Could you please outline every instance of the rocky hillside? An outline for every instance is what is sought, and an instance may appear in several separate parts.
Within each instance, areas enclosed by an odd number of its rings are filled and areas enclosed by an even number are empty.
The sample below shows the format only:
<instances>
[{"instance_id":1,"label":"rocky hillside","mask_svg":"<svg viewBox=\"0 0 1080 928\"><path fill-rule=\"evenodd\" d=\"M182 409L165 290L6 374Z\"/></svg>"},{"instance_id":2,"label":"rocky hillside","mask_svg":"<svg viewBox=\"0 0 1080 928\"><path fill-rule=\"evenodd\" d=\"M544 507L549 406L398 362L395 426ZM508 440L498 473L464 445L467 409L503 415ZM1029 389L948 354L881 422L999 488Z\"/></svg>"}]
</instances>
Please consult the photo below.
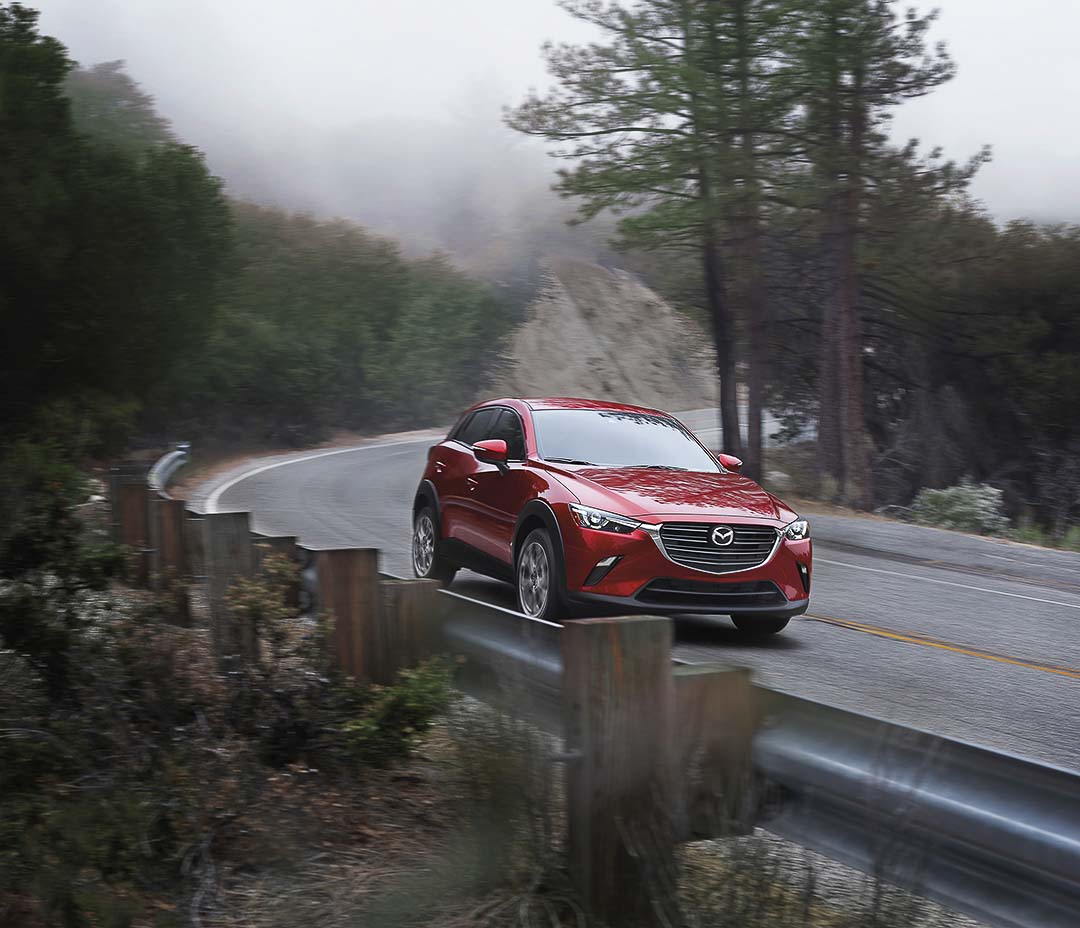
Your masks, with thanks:
<instances>
[{"instance_id":1,"label":"rocky hillside","mask_svg":"<svg viewBox=\"0 0 1080 928\"><path fill-rule=\"evenodd\" d=\"M716 406L716 386L711 343L706 334L630 274L574 259L563 258L550 261L546 286L530 308L529 318L512 337L506 369L496 386L496 392L507 395L566 395L615 400L676 410Z\"/></svg>"}]
</instances>

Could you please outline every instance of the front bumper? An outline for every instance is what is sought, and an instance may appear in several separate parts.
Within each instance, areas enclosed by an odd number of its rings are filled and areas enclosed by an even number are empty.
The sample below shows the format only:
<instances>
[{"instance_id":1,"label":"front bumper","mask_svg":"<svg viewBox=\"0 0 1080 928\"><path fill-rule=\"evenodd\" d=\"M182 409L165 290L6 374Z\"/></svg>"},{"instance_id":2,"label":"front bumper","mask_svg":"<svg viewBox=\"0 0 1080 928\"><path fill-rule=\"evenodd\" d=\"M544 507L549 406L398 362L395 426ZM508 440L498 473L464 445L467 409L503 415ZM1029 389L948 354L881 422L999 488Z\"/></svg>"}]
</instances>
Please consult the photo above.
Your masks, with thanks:
<instances>
[{"instance_id":1,"label":"front bumper","mask_svg":"<svg viewBox=\"0 0 1080 928\"><path fill-rule=\"evenodd\" d=\"M567 569L567 595L572 601L654 612L730 614L759 613L788 617L804 613L808 607L812 566L812 544L810 540L793 541L782 537L772 554L761 566L730 573L718 574L679 565L664 554L649 533L639 529L625 535L581 528L568 517L565 525L560 518ZM619 560L597 583L586 582L600 560L614 556ZM725 524L774 525L750 520L724 520Z\"/></svg>"}]
</instances>

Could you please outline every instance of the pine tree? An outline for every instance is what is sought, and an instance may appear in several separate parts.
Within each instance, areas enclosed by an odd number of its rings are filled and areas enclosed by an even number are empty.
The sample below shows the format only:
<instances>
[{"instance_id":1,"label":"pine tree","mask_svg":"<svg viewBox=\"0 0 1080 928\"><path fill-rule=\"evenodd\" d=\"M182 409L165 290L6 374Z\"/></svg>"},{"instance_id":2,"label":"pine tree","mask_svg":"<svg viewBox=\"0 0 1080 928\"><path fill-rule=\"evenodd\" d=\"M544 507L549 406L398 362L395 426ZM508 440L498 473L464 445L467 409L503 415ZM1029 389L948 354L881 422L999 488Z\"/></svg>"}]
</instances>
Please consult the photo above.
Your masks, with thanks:
<instances>
[{"instance_id":1,"label":"pine tree","mask_svg":"<svg viewBox=\"0 0 1080 928\"><path fill-rule=\"evenodd\" d=\"M823 234L830 294L823 308L819 363L819 449L822 472L836 479L844 501L859 508L869 508L872 501L870 443L866 428L863 364L864 345L859 311L860 293L859 251L867 208L876 196L878 179L898 153L888 143L887 130L893 109L903 101L927 94L954 76L955 68L942 42L927 50L926 35L937 14L919 16L912 8L897 16L894 0L816 0L806 6L800 53L806 105L801 131L813 169L823 220ZM924 171L938 173L946 189L963 187L988 154L982 152L962 171L951 165L925 164ZM913 144L901 156L913 162Z\"/></svg>"},{"instance_id":2,"label":"pine tree","mask_svg":"<svg viewBox=\"0 0 1080 928\"><path fill-rule=\"evenodd\" d=\"M770 91L768 58L776 59L775 35L786 5L775 0L647 0L630 8L588 0L567 0L565 9L602 30L606 42L582 47L547 44L545 54L557 87L546 96L533 95L509 115L510 126L562 145L553 153L573 163L559 172L558 191L581 199L580 220L585 221L608 209L620 215L621 246L634 248L693 249L699 257L717 359L724 446L730 453L743 454L736 392L737 316L743 315L751 343L751 449L748 472L760 471L760 416L764 392L765 291L760 252L763 193L761 141L785 118Z\"/></svg>"}]
</instances>

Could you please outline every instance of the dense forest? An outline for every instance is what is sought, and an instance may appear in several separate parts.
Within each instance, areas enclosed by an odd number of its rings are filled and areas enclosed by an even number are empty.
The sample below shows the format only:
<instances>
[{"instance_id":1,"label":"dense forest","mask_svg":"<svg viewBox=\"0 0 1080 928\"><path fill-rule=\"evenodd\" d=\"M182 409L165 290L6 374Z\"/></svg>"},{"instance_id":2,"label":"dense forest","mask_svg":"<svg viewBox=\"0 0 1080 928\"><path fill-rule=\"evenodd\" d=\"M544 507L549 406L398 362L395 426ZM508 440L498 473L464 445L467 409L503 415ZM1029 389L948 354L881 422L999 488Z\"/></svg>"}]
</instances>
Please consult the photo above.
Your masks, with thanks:
<instances>
[{"instance_id":1,"label":"dense forest","mask_svg":"<svg viewBox=\"0 0 1080 928\"><path fill-rule=\"evenodd\" d=\"M0 201L5 204L0 247L0 300L5 334L0 351L0 429L8 436L63 433L81 436L81 452L100 454L121 452L130 440L189 437L277 444L317 440L333 428L363 428L441 421L470 400L492 364L511 315L496 288L462 274L443 258L408 259L395 244L347 222L318 220L232 201L197 150L181 142L119 62L78 69L57 40L38 34L35 13L16 4L0 10Z\"/></svg>"}]
</instances>

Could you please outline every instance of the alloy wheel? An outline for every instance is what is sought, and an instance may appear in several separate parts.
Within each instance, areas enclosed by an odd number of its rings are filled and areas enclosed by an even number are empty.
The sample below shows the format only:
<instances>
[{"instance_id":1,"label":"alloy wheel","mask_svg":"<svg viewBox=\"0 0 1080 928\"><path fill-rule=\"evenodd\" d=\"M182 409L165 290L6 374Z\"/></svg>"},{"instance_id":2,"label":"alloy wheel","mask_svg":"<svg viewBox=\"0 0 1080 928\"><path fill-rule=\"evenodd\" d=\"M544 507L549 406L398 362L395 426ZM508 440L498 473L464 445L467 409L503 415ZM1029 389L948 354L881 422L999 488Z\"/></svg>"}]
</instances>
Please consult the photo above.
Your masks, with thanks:
<instances>
[{"instance_id":1,"label":"alloy wheel","mask_svg":"<svg viewBox=\"0 0 1080 928\"><path fill-rule=\"evenodd\" d=\"M435 540L434 526L431 517L425 512L415 521L412 545L412 554L414 570L418 577L426 577L430 571L434 560Z\"/></svg>"},{"instance_id":2,"label":"alloy wheel","mask_svg":"<svg viewBox=\"0 0 1080 928\"><path fill-rule=\"evenodd\" d=\"M550 569L547 552L539 541L533 541L526 548L520 557L518 571L518 589L520 604L525 614L531 617L537 617L542 614L547 604L550 586Z\"/></svg>"}]
</instances>

